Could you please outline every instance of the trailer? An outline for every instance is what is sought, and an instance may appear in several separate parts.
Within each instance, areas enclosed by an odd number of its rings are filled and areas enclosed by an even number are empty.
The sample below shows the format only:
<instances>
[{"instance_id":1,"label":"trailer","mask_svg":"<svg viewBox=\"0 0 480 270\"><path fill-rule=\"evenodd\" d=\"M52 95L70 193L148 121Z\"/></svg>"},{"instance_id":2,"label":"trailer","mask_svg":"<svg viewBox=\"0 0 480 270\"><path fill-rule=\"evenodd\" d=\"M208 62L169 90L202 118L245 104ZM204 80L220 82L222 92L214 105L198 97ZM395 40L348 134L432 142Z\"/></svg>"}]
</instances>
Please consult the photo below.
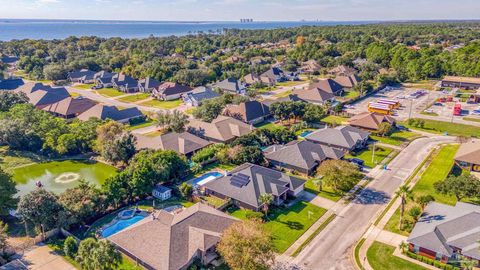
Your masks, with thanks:
<instances>
[{"instance_id":1,"label":"trailer","mask_svg":"<svg viewBox=\"0 0 480 270\"><path fill-rule=\"evenodd\" d=\"M377 103L370 103L368 107L368 111L386 115L392 115L393 113L391 106L385 104Z\"/></svg>"},{"instance_id":2,"label":"trailer","mask_svg":"<svg viewBox=\"0 0 480 270\"><path fill-rule=\"evenodd\" d=\"M387 99L381 99L376 102L378 103L391 105L394 108L399 108L401 105L401 103L395 100Z\"/></svg>"},{"instance_id":3,"label":"trailer","mask_svg":"<svg viewBox=\"0 0 480 270\"><path fill-rule=\"evenodd\" d=\"M458 116L460 116L462 111L461 104L455 104L453 110L453 115Z\"/></svg>"}]
</instances>

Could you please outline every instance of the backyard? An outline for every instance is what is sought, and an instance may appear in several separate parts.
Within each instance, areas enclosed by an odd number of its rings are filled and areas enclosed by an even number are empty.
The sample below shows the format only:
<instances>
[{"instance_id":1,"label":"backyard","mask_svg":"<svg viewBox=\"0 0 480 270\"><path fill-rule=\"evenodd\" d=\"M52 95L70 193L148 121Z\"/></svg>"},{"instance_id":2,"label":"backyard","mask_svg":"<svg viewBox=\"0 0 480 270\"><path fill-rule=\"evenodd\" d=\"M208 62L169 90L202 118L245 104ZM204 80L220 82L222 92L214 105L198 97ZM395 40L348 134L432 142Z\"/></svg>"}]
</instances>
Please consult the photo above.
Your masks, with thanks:
<instances>
[{"instance_id":1,"label":"backyard","mask_svg":"<svg viewBox=\"0 0 480 270\"><path fill-rule=\"evenodd\" d=\"M165 109L171 109L179 106L182 104L182 100L181 99L169 101L165 101L154 99L148 101L140 103L139 105L153 107Z\"/></svg>"},{"instance_id":2,"label":"backyard","mask_svg":"<svg viewBox=\"0 0 480 270\"><path fill-rule=\"evenodd\" d=\"M378 270L390 269L401 270L426 270L426 268L395 256L393 254L395 247L378 242L374 242L369 248L367 252L367 258L369 263L373 269Z\"/></svg>"},{"instance_id":3,"label":"backyard","mask_svg":"<svg viewBox=\"0 0 480 270\"><path fill-rule=\"evenodd\" d=\"M268 216L268 220L263 225L271 232L274 239L273 241L274 247L276 252L281 253L285 252L303 233L327 211L327 210L306 202L301 201L288 208L272 208ZM230 212L231 215L240 219L246 219L247 214L250 210L238 209Z\"/></svg>"},{"instance_id":4,"label":"backyard","mask_svg":"<svg viewBox=\"0 0 480 270\"><path fill-rule=\"evenodd\" d=\"M415 125L409 125L408 121L401 123L410 128L417 129L429 132L437 133L441 133L448 132L449 135L458 136L467 136L465 137L479 136L480 132L480 127L462 124L424 119L420 119L423 121L424 125L423 127L418 127ZM419 119L414 119L417 120Z\"/></svg>"},{"instance_id":5,"label":"backyard","mask_svg":"<svg viewBox=\"0 0 480 270\"><path fill-rule=\"evenodd\" d=\"M357 158L362 160L365 162L364 165L371 168L375 167L375 166L383 161L393 150L393 149L382 146L375 146L375 153L373 153L373 145L369 145L367 149L364 149L359 152L353 154L349 154L344 157L347 158ZM374 156L373 161L372 160L372 156Z\"/></svg>"},{"instance_id":6,"label":"backyard","mask_svg":"<svg viewBox=\"0 0 480 270\"><path fill-rule=\"evenodd\" d=\"M421 135L417 133L409 131L396 131L394 132L388 136L383 137L374 135L370 135L370 138L381 143L397 146L400 146L405 143L412 141L417 138L421 137Z\"/></svg>"},{"instance_id":7,"label":"backyard","mask_svg":"<svg viewBox=\"0 0 480 270\"><path fill-rule=\"evenodd\" d=\"M437 203L438 202L453 205L457 202L454 196L440 194L436 192L433 185L436 182L444 180L448 175L452 169L453 165L453 159L459 146L457 145L447 145L440 149L440 150L433 158L431 162L421 176L421 177L415 185L412 190L414 198L425 195L432 195ZM385 229L392 232L408 236L412 226L405 226L403 230L399 230L400 209L397 209L386 225ZM407 210L414 204L411 200L409 200L406 207Z\"/></svg>"}]
</instances>

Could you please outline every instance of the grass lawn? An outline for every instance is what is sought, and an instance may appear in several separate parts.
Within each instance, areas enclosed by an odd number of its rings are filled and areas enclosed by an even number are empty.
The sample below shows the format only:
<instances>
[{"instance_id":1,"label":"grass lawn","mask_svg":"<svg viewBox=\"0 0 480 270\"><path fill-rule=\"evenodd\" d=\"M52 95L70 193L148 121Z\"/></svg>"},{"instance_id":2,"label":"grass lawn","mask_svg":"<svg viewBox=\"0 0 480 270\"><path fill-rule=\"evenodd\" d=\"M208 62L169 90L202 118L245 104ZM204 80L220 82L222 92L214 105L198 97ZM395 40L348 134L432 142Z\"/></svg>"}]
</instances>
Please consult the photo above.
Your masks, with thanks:
<instances>
[{"instance_id":1,"label":"grass lawn","mask_svg":"<svg viewBox=\"0 0 480 270\"><path fill-rule=\"evenodd\" d=\"M149 119L145 121L145 122L127 126L127 130L131 131L134 130L146 127L151 126L156 124L156 121Z\"/></svg>"},{"instance_id":2,"label":"grass lawn","mask_svg":"<svg viewBox=\"0 0 480 270\"><path fill-rule=\"evenodd\" d=\"M281 253L285 252L304 232L328 210L321 208L309 203L300 201L289 208L273 208L269 214L269 220L264 225L272 234L274 239L273 241L274 247L276 252ZM249 210L244 210L240 209L232 212L231 215L240 219L245 219Z\"/></svg>"},{"instance_id":3,"label":"grass lawn","mask_svg":"<svg viewBox=\"0 0 480 270\"><path fill-rule=\"evenodd\" d=\"M464 117L463 120L467 121L476 122L480 122L480 118L466 117Z\"/></svg>"},{"instance_id":4,"label":"grass lawn","mask_svg":"<svg viewBox=\"0 0 480 270\"><path fill-rule=\"evenodd\" d=\"M363 150L359 152L354 155L349 154L344 157L347 158L357 158L362 160L366 163L364 165L369 167L372 168L374 167L385 159L393 150L391 148L375 146L375 154L373 162L372 161L373 149L373 145L369 145L368 148Z\"/></svg>"},{"instance_id":5,"label":"grass lawn","mask_svg":"<svg viewBox=\"0 0 480 270\"><path fill-rule=\"evenodd\" d=\"M12 173L14 169L19 167L36 163L47 160L43 157L30 152L24 151L11 150L6 146L0 146L0 167L8 173Z\"/></svg>"},{"instance_id":6,"label":"grass lawn","mask_svg":"<svg viewBox=\"0 0 480 270\"><path fill-rule=\"evenodd\" d=\"M285 91L280 93L275 94L274 97L278 98L282 98L287 97L291 94L292 94L293 90L287 90L289 91Z\"/></svg>"},{"instance_id":7,"label":"grass lawn","mask_svg":"<svg viewBox=\"0 0 480 270\"><path fill-rule=\"evenodd\" d=\"M384 137L372 135L371 134L370 138L376 141L386 144L394 145L395 146L399 146L406 142L408 142L420 137L421 137L421 135L417 133L409 131L396 131L389 136Z\"/></svg>"},{"instance_id":8,"label":"grass lawn","mask_svg":"<svg viewBox=\"0 0 480 270\"><path fill-rule=\"evenodd\" d=\"M119 101L131 103L136 102L143 100L144 100L150 97L150 94L148 93L138 93L140 94L136 94L123 97L118 99Z\"/></svg>"},{"instance_id":9,"label":"grass lawn","mask_svg":"<svg viewBox=\"0 0 480 270\"><path fill-rule=\"evenodd\" d=\"M226 200L221 199L217 197L211 196L203 196L202 199L203 199L210 204L210 205L215 207L216 208L221 206L226 203Z\"/></svg>"},{"instance_id":10,"label":"grass lawn","mask_svg":"<svg viewBox=\"0 0 480 270\"><path fill-rule=\"evenodd\" d=\"M348 121L348 118L338 116L330 115L320 120L324 123L329 124L341 124Z\"/></svg>"},{"instance_id":11,"label":"grass lawn","mask_svg":"<svg viewBox=\"0 0 480 270\"><path fill-rule=\"evenodd\" d=\"M263 129L274 130L281 128L285 128L284 126L277 124L276 124L272 122L264 122L254 125L255 128Z\"/></svg>"},{"instance_id":12,"label":"grass lawn","mask_svg":"<svg viewBox=\"0 0 480 270\"><path fill-rule=\"evenodd\" d=\"M74 87L81 90L89 90L96 84L78 84L80 85L75 85Z\"/></svg>"},{"instance_id":13,"label":"grass lawn","mask_svg":"<svg viewBox=\"0 0 480 270\"><path fill-rule=\"evenodd\" d=\"M139 105L153 107L165 109L171 109L179 106L182 104L182 100L181 99L169 101L163 101L155 99L140 103Z\"/></svg>"},{"instance_id":14,"label":"grass lawn","mask_svg":"<svg viewBox=\"0 0 480 270\"><path fill-rule=\"evenodd\" d=\"M425 119L421 119L425 124L423 128L413 126L409 125L407 121L402 123L404 125L410 128L422 130L429 132L437 133L441 133L448 132L449 135L460 136L465 136L469 137L474 136L479 136L480 132L480 127L462 124Z\"/></svg>"},{"instance_id":15,"label":"grass lawn","mask_svg":"<svg viewBox=\"0 0 480 270\"><path fill-rule=\"evenodd\" d=\"M165 133L163 130L155 130L157 131L153 131L145 134L143 134L149 137L156 137L161 135Z\"/></svg>"},{"instance_id":16,"label":"grass lawn","mask_svg":"<svg viewBox=\"0 0 480 270\"><path fill-rule=\"evenodd\" d=\"M341 98L344 100L349 100L354 99L360 96L360 93L357 91L346 91L344 95Z\"/></svg>"},{"instance_id":17,"label":"grass lawn","mask_svg":"<svg viewBox=\"0 0 480 270\"><path fill-rule=\"evenodd\" d=\"M434 157L431 162L423 173L421 177L412 189L414 197L418 197L424 195L432 195L437 203L438 202L453 205L457 202L454 196L440 194L436 192L433 185L436 182L444 180L450 172L454 164L453 158L459 146L457 145L447 145L442 148ZM399 230L399 224L400 212L398 208L394 214L386 224L385 229L392 232L404 235L409 235L409 231L413 228L406 226L403 230ZM411 201L406 205L406 212L413 205Z\"/></svg>"},{"instance_id":18,"label":"grass lawn","mask_svg":"<svg viewBox=\"0 0 480 270\"><path fill-rule=\"evenodd\" d=\"M306 82L304 81L301 80L297 81L286 81L277 83L276 85L282 87L290 87L298 85L303 84Z\"/></svg>"},{"instance_id":19,"label":"grass lawn","mask_svg":"<svg viewBox=\"0 0 480 270\"><path fill-rule=\"evenodd\" d=\"M412 88L428 90L434 90L436 82L435 80L422 80L420 81L404 83L401 85L406 88Z\"/></svg>"},{"instance_id":20,"label":"grass lawn","mask_svg":"<svg viewBox=\"0 0 480 270\"><path fill-rule=\"evenodd\" d=\"M393 253L396 248L379 242L375 241L369 248L367 252L367 258L369 263L373 269L378 270L394 269L397 270L426 270L426 268L394 256Z\"/></svg>"},{"instance_id":21,"label":"grass lawn","mask_svg":"<svg viewBox=\"0 0 480 270\"><path fill-rule=\"evenodd\" d=\"M188 115L193 115L193 114L196 109L195 107L192 107L187 109L183 112Z\"/></svg>"},{"instance_id":22,"label":"grass lawn","mask_svg":"<svg viewBox=\"0 0 480 270\"><path fill-rule=\"evenodd\" d=\"M318 191L318 187L314 185L313 180L312 178L309 178L305 184L305 191L316 194L317 195L336 202L340 200L342 196L343 195L336 192L331 188L327 186L322 186L322 191Z\"/></svg>"},{"instance_id":23,"label":"grass lawn","mask_svg":"<svg viewBox=\"0 0 480 270\"><path fill-rule=\"evenodd\" d=\"M104 88L102 89L97 90L98 93L104 96L109 97L116 97L126 94L116 89L112 88Z\"/></svg>"}]
</instances>

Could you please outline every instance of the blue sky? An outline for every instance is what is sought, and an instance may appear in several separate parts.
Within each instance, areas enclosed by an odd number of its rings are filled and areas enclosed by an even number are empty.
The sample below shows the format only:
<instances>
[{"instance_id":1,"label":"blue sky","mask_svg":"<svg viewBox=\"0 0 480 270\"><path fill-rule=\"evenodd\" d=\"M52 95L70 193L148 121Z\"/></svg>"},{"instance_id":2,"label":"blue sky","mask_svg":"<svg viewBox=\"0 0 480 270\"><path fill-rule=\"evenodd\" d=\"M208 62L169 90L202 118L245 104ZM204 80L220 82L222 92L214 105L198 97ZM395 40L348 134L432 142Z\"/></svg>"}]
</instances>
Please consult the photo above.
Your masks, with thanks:
<instances>
[{"instance_id":1,"label":"blue sky","mask_svg":"<svg viewBox=\"0 0 480 270\"><path fill-rule=\"evenodd\" d=\"M0 18L28 18L51 19L90 19L113 20L176 20L181 21L204 20L231 20L236 21L241 18L252 18L256 20L316 20L341 21L366 20L461 19L480 19L480 0L87 0L0 0Z\"/></svg>"}]
</instances>

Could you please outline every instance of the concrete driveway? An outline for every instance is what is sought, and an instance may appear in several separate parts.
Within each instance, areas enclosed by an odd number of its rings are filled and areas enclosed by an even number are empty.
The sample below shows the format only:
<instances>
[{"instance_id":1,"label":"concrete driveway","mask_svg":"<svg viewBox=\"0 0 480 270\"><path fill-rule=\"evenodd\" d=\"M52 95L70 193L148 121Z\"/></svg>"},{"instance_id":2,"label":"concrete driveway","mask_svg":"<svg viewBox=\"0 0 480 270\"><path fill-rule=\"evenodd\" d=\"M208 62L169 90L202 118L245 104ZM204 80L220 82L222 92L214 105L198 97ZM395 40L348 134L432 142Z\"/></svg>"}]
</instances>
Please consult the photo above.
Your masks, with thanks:
<instances>
[{"instance_id":1,"label":"concrete driveway","mask_svg":"<svg viewBox=\"0 0 480 270\"><path fill-rule=\"evenodd\" d=\"M28 266L29 269L36 270L75 270L77 269L64 259L64 258L57 254L45 244L38 244L36 247L29 251L27 251L21 259L24 264Z\"/></svg>"}]
</instances>

